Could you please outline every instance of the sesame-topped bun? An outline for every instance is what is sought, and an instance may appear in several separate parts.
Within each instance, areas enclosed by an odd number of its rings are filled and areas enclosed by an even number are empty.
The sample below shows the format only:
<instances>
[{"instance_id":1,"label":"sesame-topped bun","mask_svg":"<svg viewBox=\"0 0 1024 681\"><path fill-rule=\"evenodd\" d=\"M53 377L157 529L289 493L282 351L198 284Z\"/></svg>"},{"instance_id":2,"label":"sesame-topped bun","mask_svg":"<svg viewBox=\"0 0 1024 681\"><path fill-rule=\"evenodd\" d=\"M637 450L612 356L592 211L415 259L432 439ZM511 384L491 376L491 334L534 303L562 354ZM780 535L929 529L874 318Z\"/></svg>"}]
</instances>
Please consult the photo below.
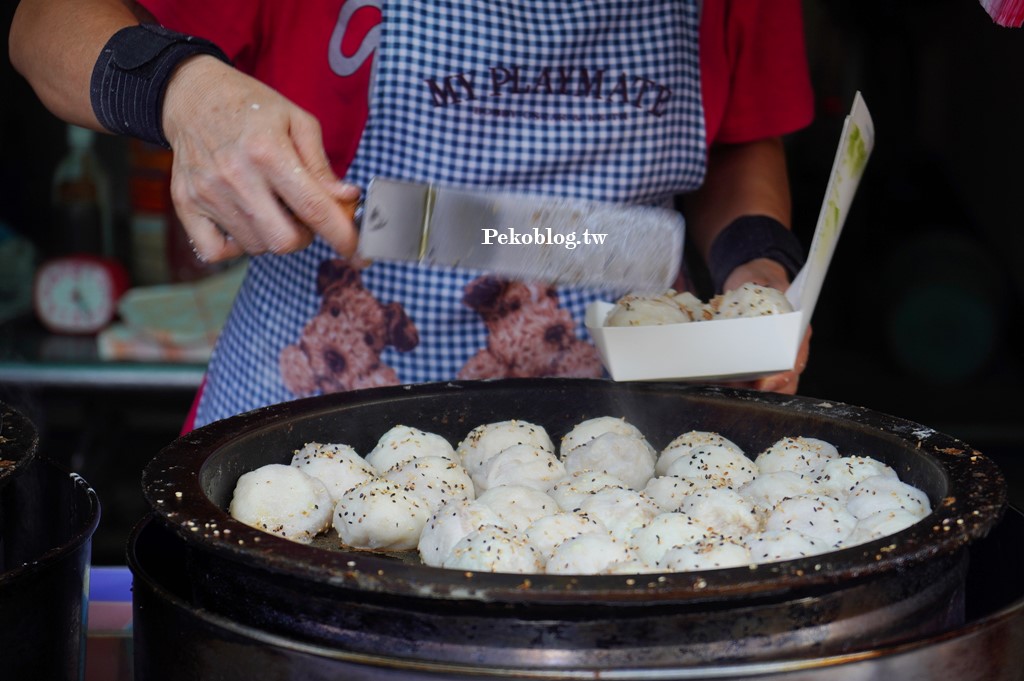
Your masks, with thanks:
<instances>
[{"instance_id":1,"label":"sesame-topped bun","mask_svg":"<svg viewBox=\"0 0 1024 681\"><path fill-rule=\"evenodd\" d=\"M237 481L229 507L229 513L235 519L252 527L301 543L310 543L313 537L330 526L333 503L325 484L296 467L282 464L270 464L243 474Z\"/></svg>"},{"instance_id":2,"label":"sesame-topped bun","mask_svg":"<svg viewBox=\"0 0 1024 681\"><path fill-rule=\"evenodd\" d=\"M709 304L715 319L723 319L749 317L788 313L794 310L783 292L774 288L750 283L746 283L739 287L714 297Z\"/></svg>"}]
</instances>

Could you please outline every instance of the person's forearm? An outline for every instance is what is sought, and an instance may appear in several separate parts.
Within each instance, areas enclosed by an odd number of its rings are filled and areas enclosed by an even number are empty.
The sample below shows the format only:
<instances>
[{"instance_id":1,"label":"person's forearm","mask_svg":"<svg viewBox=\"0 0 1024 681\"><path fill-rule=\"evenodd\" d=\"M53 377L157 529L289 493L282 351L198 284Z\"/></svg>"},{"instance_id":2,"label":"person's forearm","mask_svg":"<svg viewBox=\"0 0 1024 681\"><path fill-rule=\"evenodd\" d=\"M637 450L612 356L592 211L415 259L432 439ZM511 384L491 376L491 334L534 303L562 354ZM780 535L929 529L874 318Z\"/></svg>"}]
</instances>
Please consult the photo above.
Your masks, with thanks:
<instances>
[{"instance_id":1,"label":"person's forearm","mask_svg":"<svg viewBox=\"0 0 1024 681\"><path fill-rule=\"evenodd\" d=\"M108 40L119 29L139 23L144 11L129 0L21 0L11 26L9 46L11 63L30 83L43 104L57 116L71 123L103 131L93 112L90 96L90 81L93 68L101 51Z\"/></svg>"},{"instance_id":2,"label":"person's forearm","mask_svg":"<svg viewBox=\"0 0 1024 681\"><path fill-rule=\"evenodd\" d=\"M790 227L791 221L791 199L784 151L781 139L773 138L745 144L716 146L710 151L706 179L701 189L684 197L683 201L689 234L702 257L706 260L715 237L736 218L746 215L767 215Z\"/></svg>"}]
</instances>

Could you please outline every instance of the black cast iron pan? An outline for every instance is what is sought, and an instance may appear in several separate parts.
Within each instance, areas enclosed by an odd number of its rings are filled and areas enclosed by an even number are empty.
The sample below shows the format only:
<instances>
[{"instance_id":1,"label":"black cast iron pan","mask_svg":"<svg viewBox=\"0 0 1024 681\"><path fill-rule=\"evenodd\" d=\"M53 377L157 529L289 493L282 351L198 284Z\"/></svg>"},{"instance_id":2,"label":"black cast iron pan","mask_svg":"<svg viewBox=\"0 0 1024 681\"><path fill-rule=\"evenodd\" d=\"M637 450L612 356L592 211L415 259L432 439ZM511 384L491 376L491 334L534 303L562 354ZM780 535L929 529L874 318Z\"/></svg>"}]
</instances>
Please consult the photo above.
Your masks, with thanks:
<instances>
[{"instance_id":1,"label":"black cast iron pan","mask_svg":"<svg viewBox=\"0 0 1024 681\"><path fill-rule=\"evenodd\" d=\"M934 560L948 559L993 528L1007 506L1005 481L995 463L963 442L903 419L836 402L740 390L669 383L623 383L584 379L516 379L487 382L457 382L381 388L315 397L264 408L206 426L176 440L159 453L143 472L143 492L156 515L200 558L328 588L400 598L557 606L600 602L607 605L698 604L802 593L899 571L905 573ZM934 511L919 523L891 537L812 558L713 571L639 576L564 576L467 573L412 564L370 552L329 550L297 544L242 525L225 512L238 476L268 463L288 463L293 451L309 441L348 443L365 454L390 427L403 423L443 435L455 445L476 425L513 418L544 425L555 442L580 420L605 415L620 416L639 427L657 449L688 429L714 430L733 440L753 456L783 436L814 436L835 444L843 455L870 455L894 467L903 480L926 491Z\"/></svg>"}]
</instances>

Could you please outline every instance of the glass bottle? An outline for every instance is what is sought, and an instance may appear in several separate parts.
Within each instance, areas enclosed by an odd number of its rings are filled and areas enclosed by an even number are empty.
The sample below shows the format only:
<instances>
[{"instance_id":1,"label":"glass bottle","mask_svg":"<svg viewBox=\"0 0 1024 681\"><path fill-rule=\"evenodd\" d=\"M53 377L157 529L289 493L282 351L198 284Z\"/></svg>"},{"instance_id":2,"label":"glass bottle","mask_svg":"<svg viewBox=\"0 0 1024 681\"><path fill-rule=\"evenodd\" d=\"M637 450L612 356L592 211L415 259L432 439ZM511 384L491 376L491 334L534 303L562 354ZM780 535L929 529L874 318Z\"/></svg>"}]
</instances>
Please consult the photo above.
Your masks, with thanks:
<instances>
[{"instance_id":1,"label":"glass bottle","mask_svg":"<svg viewBox=\"0 0 1024 681\"><path fill-rule=\"evenodd\" d=\"M132 139L130 143L129 166L129 180L131 211L129 224L131 248L131 266L134 282L140 285L154 285L170 283L171 279L167 258L169 217L173 210L170 194L170 180L173 155L171 151L153 144Z\"/></svg>"},{"instance_id":2,"label":"glass bottle","mask_svg":"<svg viewBox=\"0 0 1024 681\"><path fill-rule=\"evenodd\" d=\"M68 151L55 168L52 187L51 238L46 246L55 254L83 252L112 257L114 253L112 204L109 178L94 150L95 132L70 124L67 128Z\"/></svg>"}]
</instances>

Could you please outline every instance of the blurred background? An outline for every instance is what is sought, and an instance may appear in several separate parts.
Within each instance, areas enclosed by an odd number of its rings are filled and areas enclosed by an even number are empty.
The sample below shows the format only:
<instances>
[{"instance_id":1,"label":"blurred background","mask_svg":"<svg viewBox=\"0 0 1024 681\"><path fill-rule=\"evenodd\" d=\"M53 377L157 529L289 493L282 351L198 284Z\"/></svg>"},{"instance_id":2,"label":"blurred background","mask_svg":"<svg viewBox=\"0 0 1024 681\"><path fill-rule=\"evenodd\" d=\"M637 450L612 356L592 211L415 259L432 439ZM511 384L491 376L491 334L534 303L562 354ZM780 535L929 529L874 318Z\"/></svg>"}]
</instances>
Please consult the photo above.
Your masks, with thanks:
<instances>
[{"instance_id":1,"label":"blurred background","mask_svg":"<svg viewBox=\"0 0 1024 681\"><path fill-rule=\"evenodd\" d=\"M816 122L788 140L797 234L809 245L843 120L858 89L862 92L876 122L877 142L816 308L810 363L801 383L801 394L854 404L915 421L961 439L998 461L1011 481L1011 500L1024 506L1024 428L1022 308L1024 298L1024 218L1021 213L1024 101L1024 30L997 27L975 0L805 0L806 30L817 103ZM43 453L68 463L98 490L104 513L93 547L95 564L123 564L126 533L145 511L138 480L143 467L158 450L177 436L202 373L202 360L131 364L98 371L96 339L47 335L31 316L17 312L31 275L24 265L67 249L49 221L54 172L69 151L65 125L46 111L6 58L7 29L16 3L4 2L2 12L4 48L0 72L0 398L24 411L40 428ZM174 251L179 229L151 185L165 172L166 156L109 136L97 136L92 144L110 184L111 248L136 280L184 284L206 274L177 268L147 265L141 239L159 235L162 252Z\"/></svg>"}]
</instances>

